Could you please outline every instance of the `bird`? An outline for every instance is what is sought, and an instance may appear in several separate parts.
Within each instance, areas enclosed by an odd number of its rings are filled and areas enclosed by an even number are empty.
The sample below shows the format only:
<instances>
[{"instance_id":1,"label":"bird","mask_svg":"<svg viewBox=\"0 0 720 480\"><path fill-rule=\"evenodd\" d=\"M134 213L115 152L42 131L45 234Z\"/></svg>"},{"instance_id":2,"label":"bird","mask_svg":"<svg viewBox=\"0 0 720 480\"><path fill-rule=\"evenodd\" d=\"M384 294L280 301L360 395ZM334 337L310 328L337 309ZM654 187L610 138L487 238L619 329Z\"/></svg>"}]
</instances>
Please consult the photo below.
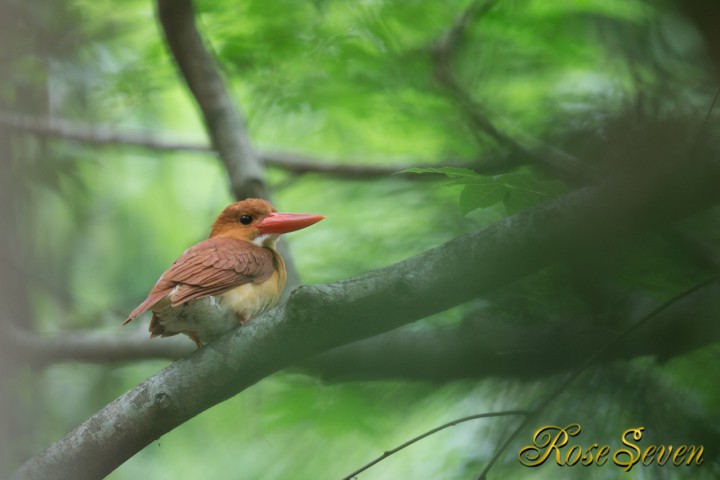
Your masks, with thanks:
<instances>
[{"instance_id":1,"label":"bird","mask_svg":"<svg viewBox=\"0 0 720 480\"><path fill-rule=\"evenodd\" d=\"M167 337L182 333L193 340L198 349L211 340L265 312L276 305L279 300L285 284L287 275L285 264L275 245L280 235L308 227L324 219L324 215L278 213L267 200L251 198L230 204L222 211L213 224L209 238L189 248L162 274L143 302L134 309L123 323L124 326L146 311L153 311L149 329L150 337Z\"/></svg>"}]
</instances>

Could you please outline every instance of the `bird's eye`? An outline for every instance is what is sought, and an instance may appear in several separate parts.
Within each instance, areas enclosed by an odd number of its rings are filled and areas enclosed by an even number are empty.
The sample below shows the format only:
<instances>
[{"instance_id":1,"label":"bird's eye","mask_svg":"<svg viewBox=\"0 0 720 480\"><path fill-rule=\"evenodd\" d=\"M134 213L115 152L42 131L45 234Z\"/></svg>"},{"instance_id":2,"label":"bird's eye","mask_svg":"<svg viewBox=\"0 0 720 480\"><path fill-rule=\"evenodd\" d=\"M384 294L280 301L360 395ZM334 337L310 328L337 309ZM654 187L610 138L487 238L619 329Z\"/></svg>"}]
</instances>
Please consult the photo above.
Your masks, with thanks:
<instances>
[{"instance_id":1,"label":"bird's eye","mask_svg":"<svg viewBox=\"0 0 720 480\"><path fill-rule=\"evenodd\" d=\"M244 225L249 225L252 221L252 217L247 215L244 215L240 217L240 223Z\"/></svg>"}]
</instances>

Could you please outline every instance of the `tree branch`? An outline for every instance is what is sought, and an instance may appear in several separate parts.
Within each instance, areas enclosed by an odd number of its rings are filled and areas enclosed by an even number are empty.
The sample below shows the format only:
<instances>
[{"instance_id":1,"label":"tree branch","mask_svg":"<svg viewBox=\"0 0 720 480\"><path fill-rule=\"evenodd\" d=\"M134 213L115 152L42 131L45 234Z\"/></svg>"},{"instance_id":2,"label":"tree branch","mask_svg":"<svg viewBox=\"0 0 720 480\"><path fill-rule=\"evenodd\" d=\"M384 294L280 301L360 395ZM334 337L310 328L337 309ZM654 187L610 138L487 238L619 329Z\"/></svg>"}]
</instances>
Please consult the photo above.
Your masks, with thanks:
<instances>
[{"instance_id":1,"label":"tree branch","mask_svg":"<svg viewBox=\"0 0 720 480\"><path fill-rule=\"evenodd\" d=\"M111 146L128 146L161 151L172 151L215 154L215 149L208 145L167 139L167 134L137 130L133 131L117 131L112 127L104 125L85 125L57 119L47 120L31 116L0 112L0 125L10 129L42 136L49 136L67 140L76 141L100 147ZM316 173L355 180L387 177L401 171L412 168L447 167L459 167L470 168L480 173L501 173L514 165L503 159L489 159L473 161L447 160L439 162L418 162L411 159L389 159L378 165L341 162L337 160L320 159L305 155L278 151L259 151L256 156L266 166L282 169L294 174ZM407 178L420 179L425 177L416 175L408 175Z\"/></svg>"},{"instance_id":2,"label":"tree branch","mask_svg":"<svg viewBox=\"0 0 720 480\"><path fill-rule=\"evenodd\" d=\"M466 416L441 425L423 433L415 437L392 449L386 451L380 456L363 466L357 469L348 475L342 478L342 480L350 480L357 479L357 475L363 472L392 455L427 437L445 429L459 424L478 419L495 418L509 416L518 416L525 417L531 412L523 410L512 410L508 411L493 412Z\"/></svg>"},{"instance_id":3,"label":"tree branch","mask_svg":"<svg viewBox=\"0 0 720 480\"><path fill-rule=\"evenodd\" d=\"M707 280L699 284L697 284L658 306L625 329L600 348L595 350L577 367L552 391L541 400L499 447L479 475L477 480L486 480L488 473L516 436L523 430L562 393L590 366L615 347L623 340L630 337L669 308L679 302L686 301L692 294L704 289L711 284L711 280Z\"/></svg>"},{"instance_id":4,"label":"tree branch","mask_svg":"<svg viewBox=\"0 0 720 480\"><path fill-rule=\"evenodd\" d=\"M303 155L274 151L276 152L263 152L259 154L267 165L283 169L294 174L316 173L354 180L365 179L383 178L411 168L451 167L468 168L480 173L492 174L507 171L512 165L503 158L494 158L471 161L452 160L448 159L437 162L420 162L409 159L401 159L387 160L382 164L373 165L358 163L341 163L337 161L322 160ZM401 177L420 180L422 176L414 174L403 175Z\"/></svg>"},{"instance_id":5,"label":"tree branch","mask_svg":"<svg viewBox=\"0 0 720 480\"><path fill-rule=\"evenodd\" d=\"M76 331L50 336L42 335L11 325L6 325L2 332L4 336L2 358L9 357L32 365L39 366L55 363L73 361L99 363L108 363L156 359L165 359L176 360L194 351L195 347L184 338L174 337L157 341L148 337L147 328L126 329L131 332L116 332Z\"/></svg>"},{"instance_id":6,"label":"tree branch","mask_svg":"<svg viewBox=\"0 0 720 480\"><path fill-rule=\"evenodd\" d=\"M694 168L657 169L665 174L643 172L642 180L628 177L621 182L583 189L505 219L488 228L461 237L399 263L349 280L295 289L287 303L171 365L103 408L87 421L22 466L15 474L14 479L54 478L59 480L101 478L155 439L212 406L240 392L274 372L320 352L381 333L447 309L581 251L598 252L616 247L639 232L715 203L719 198L720 163L696 159Z\"/></svg>"},{"instance_id":7,"label":"tree branch","mask_svg":"<svg viewBox=\"0 0 720 480\"><path fill-rule=\"evenodd\" d=\"M539 322L534 326L514 325L508 321L480 317L465 320L460 327L438 330L414 331L398 330L338 348L303 361L299 365L300 370L329 381L396 379L444 382L460 379L496 377L505 378L537 379L570 369L590 352L596 351L617 336L617 328L611 329L601 323L590 324L578 318L550 325ZM710 284L658 314L651 325L620 340L601 359L603 363L651 355L663 361L701 347L720 341L720 323L716 321L720 310L720 284ZM616 318L621 314L627 326L658 306L659 302L644 300L612 316Z\"/></svg>"},{"instance_id":8,"label":"tree branch","mask_svg":"<svg viewBox=\"0 0 720 480\"><path fill-rule=\"evenodd\" d=\"M24 132L42 136L56 137L67 140L72 140L98 146L131 146L154 150L168 151L208 153L216 153L213 148L205 144L163 139L166 135L147 130L119 131L114 127L108 125L88 124L80 124L55 118L48 119L8 112L0 112L0 125L16 131Z\"/></svg>"},{"instance_id":9,"label":"tree branch","mask_svg":"<svg viewBox=\"0 0 720 480\"><path fill-rule=\"evenodd\" d=\"M199 106L212 144L227 169L233 194L238 200L250 197L261 198L268 198L262 165L252 146L244 119L234 104L219 73L216 63L205 47L196 27L192 0L157 0L158 17L164 33L167 44L183 77Z\"/></svg>"},{"instance_id":10,"label":"tree branch","mask_svg":"<svg viewBox=\"0 0 720 480\"><path fill-rule=\"evenodd\" d=\"M452 66L452 59L459 47L468 26L474 20L480 18L489 12L496 4L498 0L475 0L467 8L458 15L453 23L434 44L432 50L435 77L439 82L458 103L462 111L470 121L473 127L485 133L500 144L515 150L519 150L523 148L510 137L498 129L487 116L483 114L480 108L467 91L461 87L454 74Z\"/></svg>"},{"instance_id":11,"label":"tree branch","mask_svg":"<svg viewBox=\"0 0 720 480\"><path fill-rule=\"evenodd\" d=\"M195 24L195 15L192 0L157 0L157 13L168 47L183 77L199 106L212 144L226 168L232 192L237 200L248 198L270 198L264 176L264 167L259 157L253 149L244 118L234 104L221 77L214 59L205 47ZM289 289L301 283L294 261L286 242L282 239L277 246L283 256L287 272L286 288L283 295L287 295Z\"/></svg>"},{"instance_id":12,"label":"tree branch","mask_svg":"<svg viewBox=\"0 0 720 480\"><path fill-rule=\"evenodd\" d=\"M459 379L492 377L535 379L565 371L585 352L596 350L613 339L617 332L608 328L604 317L593 323L577 318L549 325L538 320L534 326L514 324L506 319L499 320L476 314L466 318L459 327L418 331L397 330L337 348L290 366L329 382L360 380L394 379L445 382ZM178 359L194 351L194 346L187 339L175 337L161 340L148 339L144 328L135 329L131 334L103 333L81 331L50 337L43 337L24 330L10 328L3 330L5 341L4 355L35 365L66 361L77 361L98 363L133 361L149 359ZM720 323L715 321L720 310L720 286L713 284L698 291L659 314L651 327L622 340L601 361L607 362L651 355L663 361L720 340ZM625 324L631 323L642 314L657 307L657 302L642 298L631 301L610 316L625 319ZM677 337L680 324L684 333L682 337Z\"/></svg>"},{"instance_id":13,"label":"tree branch","mask_svg":"<svg viewBox=\"0 0 720 480\"><path fill-rule=\"evenodd\" d=\"M572 179L587 183L598 178L598 175L591 166L552 146L543 144L537 140L532 141L540 147L535 151L530 149L498 128L487 116L481 106L457 79L452 66L453 58L458 50L468 27L472 21L484 17L496 4L498 0L476 0L469 5L455 20L448 30L435 42L431 49L435 77L458 106L473 130L483 132L515 155L533 160L537 164L544 165Z\"/></svg>"}]
</instances>

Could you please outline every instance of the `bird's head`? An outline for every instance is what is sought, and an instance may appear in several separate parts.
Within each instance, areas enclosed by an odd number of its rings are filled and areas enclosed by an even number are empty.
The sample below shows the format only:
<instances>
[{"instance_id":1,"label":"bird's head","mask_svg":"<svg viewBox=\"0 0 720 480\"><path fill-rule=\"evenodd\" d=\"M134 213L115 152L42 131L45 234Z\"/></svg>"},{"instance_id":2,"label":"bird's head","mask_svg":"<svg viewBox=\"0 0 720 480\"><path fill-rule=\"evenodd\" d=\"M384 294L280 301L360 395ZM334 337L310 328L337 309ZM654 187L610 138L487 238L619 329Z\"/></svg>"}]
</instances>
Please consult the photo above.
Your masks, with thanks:
<instances>
[{"instance_id":1,"label":"bird's head","mask_svg":"<svg viewBox=\"0 0 720 480\"><path fill-rule=\"evenodd\" d=\"M266 201L261 199L247 199L232 204L225 208L215 221L213 225L210 237L233 237L249 241L261 246L274 246L278 236L282 234L298 230L314 224L325 218L323 215L279 213Z\"/></svg>"}]
</instances>

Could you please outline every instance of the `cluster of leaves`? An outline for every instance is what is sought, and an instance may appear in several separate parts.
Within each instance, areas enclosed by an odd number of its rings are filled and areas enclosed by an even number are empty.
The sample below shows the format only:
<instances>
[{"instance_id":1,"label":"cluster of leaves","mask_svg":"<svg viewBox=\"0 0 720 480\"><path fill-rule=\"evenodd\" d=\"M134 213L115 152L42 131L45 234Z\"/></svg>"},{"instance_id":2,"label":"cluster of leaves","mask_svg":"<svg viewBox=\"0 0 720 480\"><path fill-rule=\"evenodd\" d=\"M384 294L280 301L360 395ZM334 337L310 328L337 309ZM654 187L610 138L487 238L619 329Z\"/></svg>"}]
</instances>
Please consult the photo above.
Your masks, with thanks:
<instances>
[{"instance_id":1,"label":"cluster of leaves","mask_svg":"<svg viewBox=\"0 0 720 480\"><path fill-rule=\"evenodd\" d=\"M407 169L399 173L438 174L446 175L450 180L446 185L463 185L459 200L462 216L477 209L490 207L501 202L505 208L507 214L512 214L543 201L553 198L567 191L566 187L560 180L541 180L528 170L491 176L479 174L470 169L453 167L437 167Z\"/></svg>"}]
</instances>

